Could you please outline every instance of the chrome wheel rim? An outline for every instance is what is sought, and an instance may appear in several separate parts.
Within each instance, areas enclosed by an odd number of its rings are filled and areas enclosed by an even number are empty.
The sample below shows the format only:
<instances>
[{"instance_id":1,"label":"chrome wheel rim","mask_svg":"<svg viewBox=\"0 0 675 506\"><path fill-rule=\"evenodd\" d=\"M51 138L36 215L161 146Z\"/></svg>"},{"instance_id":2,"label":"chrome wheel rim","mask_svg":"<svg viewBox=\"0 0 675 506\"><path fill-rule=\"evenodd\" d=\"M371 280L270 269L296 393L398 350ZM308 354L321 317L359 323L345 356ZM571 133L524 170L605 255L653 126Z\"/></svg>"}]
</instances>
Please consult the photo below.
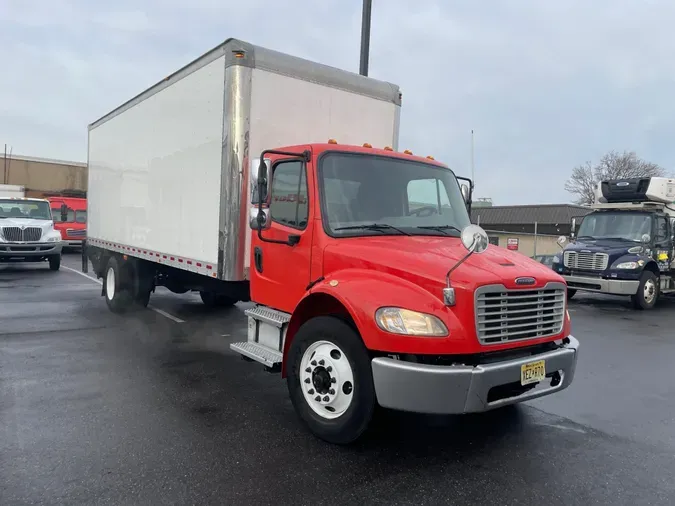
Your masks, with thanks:
<instances>
[{"instance_id":1,"label":"chrome wheel rim","mask_svg":"<svg viewBox=\"0 0 675 506\"><path fill-rule=\"evenodd\" d=\"M354 374L348 358L340 347L329 341L322 340L311 344L304 353L301 360L299 378L303 395L307 403L313 411L323 418L328 419L335 419L342 415L348 410L352 403L354 395Z\"/></svg>"}]
</instances>

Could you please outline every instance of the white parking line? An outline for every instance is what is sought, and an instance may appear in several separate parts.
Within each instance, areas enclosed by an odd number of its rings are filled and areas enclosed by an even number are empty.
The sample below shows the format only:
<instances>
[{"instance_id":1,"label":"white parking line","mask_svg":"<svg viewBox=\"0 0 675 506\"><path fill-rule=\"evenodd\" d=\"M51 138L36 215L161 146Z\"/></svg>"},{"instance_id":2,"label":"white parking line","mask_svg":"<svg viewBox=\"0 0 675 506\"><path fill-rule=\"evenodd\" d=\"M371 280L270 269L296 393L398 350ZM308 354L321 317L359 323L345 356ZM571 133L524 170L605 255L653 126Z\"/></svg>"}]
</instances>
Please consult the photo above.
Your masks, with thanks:
<instances>
[{"instance_id":1,"label":"white parking line","mask_svg":"<svg viewBox=\"0 0 675 506\"><path fill-rule=\"evenodd\" d=\"M185 321L162 310L151 305L148 305L148 309L149 309L177 323L185 323ZM62 265L61 267L69 271L84 277L92 281L102 285L102 281L98 279L92 277L82 272L72 268Z\"/></svg>"}]
</instances>

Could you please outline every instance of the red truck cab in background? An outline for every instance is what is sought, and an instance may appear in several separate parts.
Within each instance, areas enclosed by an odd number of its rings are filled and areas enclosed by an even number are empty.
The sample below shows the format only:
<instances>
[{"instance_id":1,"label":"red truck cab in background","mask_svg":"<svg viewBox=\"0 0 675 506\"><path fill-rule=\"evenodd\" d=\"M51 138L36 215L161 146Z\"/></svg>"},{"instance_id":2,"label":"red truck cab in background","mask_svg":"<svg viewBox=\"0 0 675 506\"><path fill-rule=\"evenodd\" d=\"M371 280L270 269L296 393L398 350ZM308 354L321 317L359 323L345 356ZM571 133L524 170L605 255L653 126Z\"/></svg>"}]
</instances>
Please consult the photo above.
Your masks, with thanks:
<instances>
[{"instance_id":1,"label":"red truck cab in background","mask_svg":"<svg viewBox=\"0 0 675 506\"><path fill-rule=\"evenodd\" d=\"M87 226L87 200L83 198L51 196L47 199L50 203L54 222L54 228L60 231L62 235L64 246L69 247L81 247L82 243L86 236Z\"/></svg>"}]
</instances>

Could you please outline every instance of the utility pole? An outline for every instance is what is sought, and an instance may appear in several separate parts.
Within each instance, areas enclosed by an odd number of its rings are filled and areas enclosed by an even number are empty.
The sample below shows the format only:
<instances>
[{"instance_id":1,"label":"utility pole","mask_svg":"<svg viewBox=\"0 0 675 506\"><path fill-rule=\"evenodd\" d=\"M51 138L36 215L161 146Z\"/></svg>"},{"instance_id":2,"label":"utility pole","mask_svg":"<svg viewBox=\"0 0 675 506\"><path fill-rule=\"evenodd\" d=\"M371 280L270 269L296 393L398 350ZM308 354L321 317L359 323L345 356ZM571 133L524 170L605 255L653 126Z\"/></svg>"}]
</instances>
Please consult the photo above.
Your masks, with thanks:
<instances>
[{"instance_id":1,"label":"utility pole","mask_svg":"<svg viewBox=\"0 0 675 506\"><path fill-rule=\"evenodd\" d=\"M362 22L361 39L360 66L360 74L364 76L368 76L369 55L370 35L372 0L363 0Z\"/></svg>"}]
</instances>

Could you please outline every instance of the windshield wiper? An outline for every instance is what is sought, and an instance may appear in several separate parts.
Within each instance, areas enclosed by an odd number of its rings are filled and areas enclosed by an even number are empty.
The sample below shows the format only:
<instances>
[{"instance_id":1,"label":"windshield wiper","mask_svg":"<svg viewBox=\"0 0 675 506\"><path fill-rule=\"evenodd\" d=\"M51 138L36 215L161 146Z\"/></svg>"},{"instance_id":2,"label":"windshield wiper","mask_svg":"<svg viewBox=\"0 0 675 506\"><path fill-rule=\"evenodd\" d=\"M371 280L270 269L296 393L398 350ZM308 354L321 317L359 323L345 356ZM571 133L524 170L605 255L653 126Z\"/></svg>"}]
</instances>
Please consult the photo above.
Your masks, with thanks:
<instances>
[{"instance_id":1,"label":"windshield wiper","mask_svg":"<svg viewBox=\"0 0 675 506\"><path fill-rule=\"evenodd\" d=\"M342 230L350 230L365 229L370 230L383 231L389 229L394 230L404 235L410 235L410 234L396 227L386 224L382 224L375 223L371 224L358 225L339 227L335 229L335 231Z\"/></svg>"},{"instance_id":2,"label":"windshield wiper","mask_svg":"<svg viewBox=\"0 0 675 506\"><path fill-rule=\"evenodd\" d=\"M454 226L450 225L440 225L436 226L416 226L415 228L430 230L433 230L442 232L448 235L445 231L448 230L452 230L456 231L461 234L461 230L458 228Z\"/></svg>"}]
</instances>

